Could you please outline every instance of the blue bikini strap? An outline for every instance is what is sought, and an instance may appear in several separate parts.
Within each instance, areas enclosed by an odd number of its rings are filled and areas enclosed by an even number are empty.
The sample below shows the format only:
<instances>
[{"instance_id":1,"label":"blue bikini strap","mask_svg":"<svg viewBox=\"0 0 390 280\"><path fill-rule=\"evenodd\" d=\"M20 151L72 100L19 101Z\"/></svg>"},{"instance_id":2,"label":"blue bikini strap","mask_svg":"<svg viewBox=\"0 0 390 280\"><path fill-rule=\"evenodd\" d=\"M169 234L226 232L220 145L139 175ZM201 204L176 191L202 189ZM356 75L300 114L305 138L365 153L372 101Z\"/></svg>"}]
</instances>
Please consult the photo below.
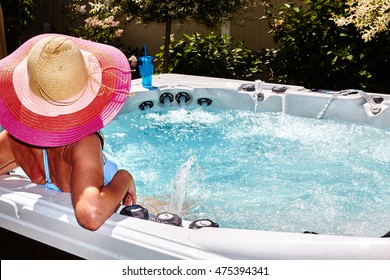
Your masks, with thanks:
<instances>
[{"instance_id":1,"label":"blue bikini strap","mask_svg":"<svg viewBox=\"0 0 390 280\"><path fill-rule=\"evenodd\" d=\"M46 183L51 183L50 175L49 171L48 158L47 153L45 148L42 149L43 154L44 166L46 179Z\"/></svg>"}]
</instances>

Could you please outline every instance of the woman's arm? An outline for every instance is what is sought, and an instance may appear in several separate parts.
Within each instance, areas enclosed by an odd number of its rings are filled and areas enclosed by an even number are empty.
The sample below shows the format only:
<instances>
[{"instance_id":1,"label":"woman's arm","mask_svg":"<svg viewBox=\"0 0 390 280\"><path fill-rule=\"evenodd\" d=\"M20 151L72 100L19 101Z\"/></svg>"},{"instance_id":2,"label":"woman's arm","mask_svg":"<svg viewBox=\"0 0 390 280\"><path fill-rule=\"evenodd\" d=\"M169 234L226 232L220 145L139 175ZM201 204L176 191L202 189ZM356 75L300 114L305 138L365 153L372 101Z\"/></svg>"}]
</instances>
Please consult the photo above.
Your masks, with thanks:
<instances>
[{"instance_id":1,"label":"woman's arm","mask_svg":"<svg viewBox=\"0 0 390 280\"><path fill-rule=\"evenodd\" d=\"M119 205L122 200L126 206L136 202L136 192L133 178L130 173L124 170L119 170L114 176L110 183L103 187L103 165L100 154L101 148L99 139L95 136L91 135L80 141L71 148L71 163L72 167L71 180L71 195L77 221L82 226L90 230L96 230L112 215Z\"/></svg>"}]
</instances>

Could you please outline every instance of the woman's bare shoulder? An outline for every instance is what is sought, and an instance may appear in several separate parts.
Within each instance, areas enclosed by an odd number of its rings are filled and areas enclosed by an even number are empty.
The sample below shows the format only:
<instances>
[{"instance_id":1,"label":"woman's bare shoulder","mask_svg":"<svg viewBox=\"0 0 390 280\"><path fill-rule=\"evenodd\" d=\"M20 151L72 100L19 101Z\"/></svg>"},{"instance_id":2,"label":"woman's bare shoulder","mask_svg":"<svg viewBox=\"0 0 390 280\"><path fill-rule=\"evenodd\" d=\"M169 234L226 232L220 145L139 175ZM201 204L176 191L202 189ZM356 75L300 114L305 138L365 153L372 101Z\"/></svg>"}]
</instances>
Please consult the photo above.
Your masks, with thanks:
<instances>
[{"instance_id":1,"label":"woman's bare shoulder","mask_svg":"<svg viewBox=\"0 0 390 280\"><path fill-rule=\"evenodd\" d=\"M82 158L87 156L89 157L100 156L101 148L100 141L98 137L94 134L87 136L76 142L68 145L64 148L64 154L65 158L69 160L73 160L78 158Z\"/></svg>"}]
</instances>

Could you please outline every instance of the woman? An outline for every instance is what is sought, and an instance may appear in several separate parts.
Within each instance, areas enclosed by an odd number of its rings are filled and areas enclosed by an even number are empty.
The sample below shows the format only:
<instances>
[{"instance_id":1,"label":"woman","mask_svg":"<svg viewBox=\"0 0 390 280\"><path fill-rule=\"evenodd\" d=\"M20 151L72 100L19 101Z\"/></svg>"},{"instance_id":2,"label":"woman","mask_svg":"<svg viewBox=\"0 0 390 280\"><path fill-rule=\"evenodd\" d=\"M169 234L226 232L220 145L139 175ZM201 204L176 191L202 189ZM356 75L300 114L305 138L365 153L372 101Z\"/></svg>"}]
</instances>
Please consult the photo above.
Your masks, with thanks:
<instances>
[{"instance_id":1,"label":"woman","mask_svg":"<svg viewBox=\"0 0 390 280\"><path fill-rule=\"evenodd\" d=\"M0 135L0 175L20 166L33 183L39 184L46 188L59 191L70 192L76 218L80 225L90 230L97 230L115 211L121 202L125 205L136 204L136 190L132 176L126 170L117 170L117 166L107 159L102 152L102 140L96 132L109 123L117 114L127 98L130 88L131 75L128 62L123 53L113 47L63 35L45 34L33 38L25 43L12 54L0 61L0 124L5 130Z\"/></svg>"}]
</instances>

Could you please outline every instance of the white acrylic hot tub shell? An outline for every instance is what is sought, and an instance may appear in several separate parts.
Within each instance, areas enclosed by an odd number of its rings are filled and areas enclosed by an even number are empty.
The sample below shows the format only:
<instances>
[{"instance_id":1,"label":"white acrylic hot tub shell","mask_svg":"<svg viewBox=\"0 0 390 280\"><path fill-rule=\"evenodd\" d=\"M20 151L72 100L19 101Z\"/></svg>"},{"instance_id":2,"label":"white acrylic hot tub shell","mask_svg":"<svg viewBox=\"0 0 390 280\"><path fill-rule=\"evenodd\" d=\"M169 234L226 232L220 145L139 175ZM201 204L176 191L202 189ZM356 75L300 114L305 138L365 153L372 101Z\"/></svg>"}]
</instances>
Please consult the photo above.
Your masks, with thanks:
<instances>
[{"instance_id":1,"label":"white acrylic hot tub shell","mask_svg":"<svg viewBox=\"0 0 390 280\"><path fill-rule=\"evenodd\" d=\"M190 94L194 98L185 106L189 109L200 108L196 101L199 97L207 97L213 100L211 107L219 109L237 109L254 111L254 107L253 92L246 92L241 89L244 84L254 84L254 82L214 78L172 74L161 74L153 77L153 84L156 88L153 90L148 90L142 87L140 79L133 81L130 95L120 113L127 113L138 109L140 104L144 101L149 100L155 104L152 110L163 106L159 102L160 95L166 92L170 93L174 96L179 92L184 91ZM257 112L281 112L291 115L308 118L316 118L318 114L332 96L330 93L313 92L300 86L287 85L287 90L283 94L272 92L271 88L278 85L275 84L263 83L264 100L258 103ZM372 114L366 100L361 96L357 94L342 96L338 96L330 105L322 118L325 119L334 119L351 122L368 124L386 130L390 130L390 94L369 94L375 97L382 97L384 100L381 105L382 111L376 115ZM171 107L178 107L177 102L173 102Z\"/></svg>"},{"instance_id":2,"label":"white acrylic hot tub shell","mask_svg":"<svg viewBox=\"0 0 390 280\"><path fill-rule=\"evenodd\" d=\"M2 175L0 179L0 214L2 227L87 259L390 259L390 238L367 238L317 235L217 228L206 228L195 230L187 228L188 222L183 223L185 227L177 227L115 214L98 230L94 232L82 228L77 224L71 204L69 194L46 190L17 175Z\"/></svg>"},{"instance_id":3,"label":"white acrylic hot tub shell","mask_svg":"<svg viewBox=\"0 0 390 280\"><path fill-rule=\"evenodd\" d=\"M18 175L2 175L0 179L0 226L4 228L87 259L367 259L390 259L390 238L373 238L319 235L219 228L205 228L198 230L188 229L188 221L183 222L184 227L176 227L114 214L100 229L94 232L86 230L79 226L75 218L69 194L47 190L33 184L27 179ZM169 74L153 76L154 91L145 90L141 85L141 80L133 81L131 94L120 113L125 113L136 110L143 101L150 100L156 105L152 110L159 107L159 96L165 91L174 95L181 91L189 92L193 100L186 105L190 109L199 107L195 100L200 97L206 97L213 100L212 107L216 108L231 109L254 110L253 93L241 91L242 85L251 82ZM280 112L298 116L315 118L332 95L321 93L313 93L301 87L289 86L284 94L271 92L272 84L266 84L263 91L265 99L258 104L258 111ZM370 124L386 130L390 130L390 95L383 95L382 110L377 116L370 112L367 102L359 95L337 97L331 104L323 117ZM175 102L170 106L179 106Z\"/></svg>"}]
</instances>

